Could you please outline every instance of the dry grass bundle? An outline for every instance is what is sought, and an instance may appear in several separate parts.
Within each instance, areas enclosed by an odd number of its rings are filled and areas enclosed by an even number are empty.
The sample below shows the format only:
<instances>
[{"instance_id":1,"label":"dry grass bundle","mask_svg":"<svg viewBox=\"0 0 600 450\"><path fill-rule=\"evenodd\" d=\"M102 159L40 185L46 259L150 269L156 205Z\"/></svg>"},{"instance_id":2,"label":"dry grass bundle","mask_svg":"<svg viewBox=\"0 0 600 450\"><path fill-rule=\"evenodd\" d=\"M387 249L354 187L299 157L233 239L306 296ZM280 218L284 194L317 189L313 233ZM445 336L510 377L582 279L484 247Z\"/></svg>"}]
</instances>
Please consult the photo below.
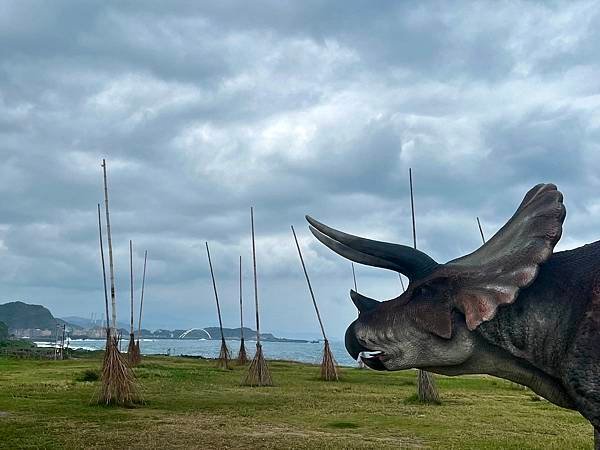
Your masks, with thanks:
<instances>
[{"instance_id":1,"label":"dry grass bundle","mask_svg":"<svg viewBox=\"0 0 600 450\"><path fill-rule=\"evenodd\" d=\"M217 367L226 369L230 369L229 364L230 356L230 352L228 348L224 339L222 339L221 342L221 346L219 356L217 360Z\"/></svg>"},{"instance_id":2,"label":"dry grass bundle","mask_svg":"<svg viewBox=\"0 0 600 450\"><path fill-rule=\"evenodd\" d=\"M132 372L128 366L126 360L118 350L116 338L112 337L108 342L105 353L101 377L102 385L98 401L99 404L123 406L130 406L142 402L136 381Z\"/></svg>"},{"instance_id":3,"label":"dry grass bundle","mask_svg":"<svg viewBox=\"0 0 600 450\"><path fill-rule=\"evenodd\" d=\"M135 340L134 334L131 332L127 353L127 358L130 366L133 367L140 363L141 357L139 351L139 344Z\"/></svg>"},{"instance_id":4,"label":"dry grass bundle","mask_svg":"<svg viewBox=\"0 0 600 450\"><path fill-rule=\"evenodd\" d=\"M242 384L248 386L273 386L272 378L262 351L262 345L257 342L256 353L251 363L247 374Z\"/></svg>"},{"instance_id":5,"label":"dry grass bundle","mask_svg":"<svg viewBox=\"0 0 600 450\"><path fill-rule=\"evenodd\" d=\"M432 375L428 372L422 370L418 370L417 394L420 402L424 403L428 403L439 404L440 400L439 394L434 380Z\"/></svg>"},{"instance_id":6,"label":"dry grass bundle","mask_svg":"<svg viewBox=\"0 0 600 450\"><path fill-rule=\"evenodd\" d=\"M245 342L243 338L242 338L240 342L240 347L237 358L236 362L238 366L243 366L247 364L249 360L248 359L246 350L245 346Z\"/></svg>"},{"instance_id":7,"label":"dry grass bundle","mask_svg":"<svg viewBox=\"0 0 600 450\"><path fill-rule=\"evenodd\" d=\"M321 367L321 379L325 381L337 381L339 380L336 362L330 348L329 343L326 338L324 342L324 346L323 357Z\"/></svg>"}]
</instances>

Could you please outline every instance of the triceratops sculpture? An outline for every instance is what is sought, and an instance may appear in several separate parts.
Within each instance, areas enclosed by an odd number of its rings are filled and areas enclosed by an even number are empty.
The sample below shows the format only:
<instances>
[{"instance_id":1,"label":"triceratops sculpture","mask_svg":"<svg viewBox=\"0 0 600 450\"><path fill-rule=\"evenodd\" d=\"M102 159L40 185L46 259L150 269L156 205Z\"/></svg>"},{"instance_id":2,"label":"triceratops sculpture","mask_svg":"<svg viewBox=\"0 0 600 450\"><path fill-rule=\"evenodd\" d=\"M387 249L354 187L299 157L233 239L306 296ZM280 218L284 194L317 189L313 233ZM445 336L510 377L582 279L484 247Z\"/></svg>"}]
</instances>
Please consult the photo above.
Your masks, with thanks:
<instances>
[{"instance_id":1,"label":"triceratops sculpture","mask_svg":"<svg viewBox=\"0 0 600 450\"><path fill-rule=\"evenodd\" d=\"M595 428L596 449L600 450L600 241L573 250L552 253L561 236L565 212L562 195L553 184L539 184L529 191L513 216L489 241L472 253L440 265L423 252L406 246L369 240L337 231L307 216L311 231L317 239L334 251L355 262L396 271L408 277L410 281L407 291L392 300L380 302L351 291L351 297L359 311L359 316L346 331L345 346L355 360L362 351L364 363L373 369L390 371L417 368L444 375L489 374L522 384L559 406L579 411Z\"/></svg>"}]
</instances>

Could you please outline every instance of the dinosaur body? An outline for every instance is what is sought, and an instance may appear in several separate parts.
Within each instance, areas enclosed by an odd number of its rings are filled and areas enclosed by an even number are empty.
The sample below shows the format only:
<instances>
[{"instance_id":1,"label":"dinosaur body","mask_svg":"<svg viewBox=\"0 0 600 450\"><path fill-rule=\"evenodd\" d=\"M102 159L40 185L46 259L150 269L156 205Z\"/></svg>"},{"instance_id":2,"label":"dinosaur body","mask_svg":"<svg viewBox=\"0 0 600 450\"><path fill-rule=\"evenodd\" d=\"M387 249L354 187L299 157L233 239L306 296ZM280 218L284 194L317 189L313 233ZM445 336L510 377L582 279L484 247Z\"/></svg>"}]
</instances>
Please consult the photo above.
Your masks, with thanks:
<instances>
[{"instance_id":1,"label":"dinosaur body","mask_svg":"<svg viewBox=\"0 0 600 450\"><path fill-rule=\"evenodd\" d=\"M323 243L341 255L356 262L397 271L407 276L410 282L406 291L396 298L381 303L351 290L352 299L359 310L359 316L346 331L346 348L353 357L364 354L361 358L370 367L377 370L397 370L416 368L447 375L474 374L490 374L522 384L559 406L579 411L595 428L596 450L600 450L600 241L567 251L552 253L561 236L565 212L562 194L552 184L540 184L529 190L513 217L489 241L472 253L444 264L438 264L426 254L405 246L374 241L339 232L307 217L314 235Z\"/></svg>"}]
</instances>

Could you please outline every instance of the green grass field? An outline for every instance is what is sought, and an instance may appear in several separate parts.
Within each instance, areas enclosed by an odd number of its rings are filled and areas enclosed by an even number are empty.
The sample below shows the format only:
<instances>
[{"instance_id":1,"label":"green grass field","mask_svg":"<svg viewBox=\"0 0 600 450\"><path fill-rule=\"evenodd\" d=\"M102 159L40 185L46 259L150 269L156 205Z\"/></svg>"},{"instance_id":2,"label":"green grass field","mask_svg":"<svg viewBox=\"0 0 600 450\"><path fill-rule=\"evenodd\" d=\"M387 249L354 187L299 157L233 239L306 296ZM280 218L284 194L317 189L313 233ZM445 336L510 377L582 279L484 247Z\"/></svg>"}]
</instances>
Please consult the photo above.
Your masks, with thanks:
<instances>
[{"instance_id":1,"label":"green grass field","mask_svg":"<svg viewBox=\"0 0 600 450\"><path fill-rule=\"evenodd\" d=\"M216 369L212 361L181 358L147 357L135 371L143 392L145 405L129 409L93 405L99 381L82 381L86 370L100 368L100 357L64 361L0 359L0 448L204 448L305 448L328 449L357 448L520 449L530 448L592 449L592 427L579 414L556 407L507 382L489 377L436 377L444 402L439 407L416 404L409 399L415 392L415 372L380 373L368 370L342 369L343 381L331 384L317 380L318 367L286 362L270 362L276 387L252 388L239 386L244 369L238 368L229 371Z\"/></svg>"}]
</instances>

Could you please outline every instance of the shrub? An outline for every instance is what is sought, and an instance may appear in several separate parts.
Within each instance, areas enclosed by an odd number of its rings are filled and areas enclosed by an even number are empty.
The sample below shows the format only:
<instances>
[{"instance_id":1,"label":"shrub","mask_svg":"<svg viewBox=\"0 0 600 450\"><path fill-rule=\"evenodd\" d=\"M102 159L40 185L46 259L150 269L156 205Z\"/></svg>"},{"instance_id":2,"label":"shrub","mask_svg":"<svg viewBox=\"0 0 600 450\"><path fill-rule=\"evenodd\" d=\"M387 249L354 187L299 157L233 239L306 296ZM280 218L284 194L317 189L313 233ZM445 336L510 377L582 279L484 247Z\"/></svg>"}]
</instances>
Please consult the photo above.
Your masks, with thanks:
<instances>
[{"instance_id":1,"label":"shrub","mask_svg":"<svg viewBox=\"0 0 600 450\"><path fill-rule=\"evenodd\" d=\"M86 382L90 382L99 381L100 379L100 371L96 369L87 369L81 373L77 376L77 381Z\"/></svg>"}]
</instances>

